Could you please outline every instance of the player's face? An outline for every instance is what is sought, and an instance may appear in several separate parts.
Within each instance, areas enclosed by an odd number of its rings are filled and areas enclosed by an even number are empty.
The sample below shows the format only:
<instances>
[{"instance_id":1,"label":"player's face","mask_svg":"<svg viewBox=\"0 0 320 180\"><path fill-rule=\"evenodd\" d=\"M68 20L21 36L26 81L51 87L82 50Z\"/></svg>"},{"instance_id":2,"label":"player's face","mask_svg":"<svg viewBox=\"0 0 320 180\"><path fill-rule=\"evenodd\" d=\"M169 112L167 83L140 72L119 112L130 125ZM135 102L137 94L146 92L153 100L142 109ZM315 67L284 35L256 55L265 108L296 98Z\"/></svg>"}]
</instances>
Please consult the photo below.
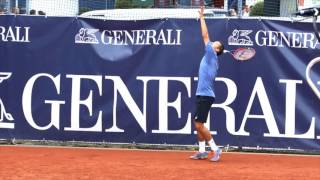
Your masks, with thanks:
<instances>
[{"instance_id":1,"label":"player's face","mask_svg":"<svg viewBox=\"0 0 320 180\"><path fill-rule=\"evenodd\" d=\"M218 52L217 53L221 51L221 46L222 46L220 42L216 41L214 41L212 46L214 47L212 48L216 51L214 52Z\"/></svg>"}]
</instances>

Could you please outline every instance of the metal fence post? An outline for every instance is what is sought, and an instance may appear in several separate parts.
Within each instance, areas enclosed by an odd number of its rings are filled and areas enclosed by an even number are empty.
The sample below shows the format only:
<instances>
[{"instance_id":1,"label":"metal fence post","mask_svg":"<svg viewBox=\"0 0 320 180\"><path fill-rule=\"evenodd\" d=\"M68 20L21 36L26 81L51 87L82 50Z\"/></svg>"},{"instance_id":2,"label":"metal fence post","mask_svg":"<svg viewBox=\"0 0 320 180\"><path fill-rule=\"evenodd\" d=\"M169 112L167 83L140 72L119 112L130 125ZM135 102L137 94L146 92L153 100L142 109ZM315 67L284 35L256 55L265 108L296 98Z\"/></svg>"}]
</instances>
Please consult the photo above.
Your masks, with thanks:
<instances>
[{"instance_id":1,"label":"metal fence post","mask_svg":"<svg viewBox=\"0 0 320 180\"><path fill-rule=\"evenodd\" d=\"M242 0L238 0L238 13L237 11L238 15L238 16L242 16Z\"/></svg>"},{"instance_id":2,"label":"metal fence post","mask_svg":"<svg viewBox=\"0 0 320 180\"><path fill-rule=\"evenodd\" d=\"M26 0L26 14L29 14L30 10L30 4L29 0Z\"/></svg>"}]
</instances>

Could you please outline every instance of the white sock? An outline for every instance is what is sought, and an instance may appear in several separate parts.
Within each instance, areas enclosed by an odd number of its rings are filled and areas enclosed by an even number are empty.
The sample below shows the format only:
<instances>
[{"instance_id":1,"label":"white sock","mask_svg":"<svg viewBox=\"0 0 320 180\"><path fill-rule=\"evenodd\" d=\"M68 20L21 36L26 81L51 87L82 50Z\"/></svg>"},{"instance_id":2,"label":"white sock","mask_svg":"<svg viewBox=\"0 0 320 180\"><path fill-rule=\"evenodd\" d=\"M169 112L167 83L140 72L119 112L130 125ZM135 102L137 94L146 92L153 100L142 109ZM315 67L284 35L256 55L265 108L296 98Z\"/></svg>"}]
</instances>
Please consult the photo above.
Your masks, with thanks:
<instances>
[{"instance_id":1,"label":"white sock","mask_svg":"<svg viewBox=\"0 0 320 180\"><path fill-rule=\"evenodd\" d=\"M204 151L205 153L205 145L206 145L205 141L199 141L199 152L203 153Z\"/></svg>"},{"instance_id":2,"label":"white sock","mask_svg":"<svg viewBox=\"0 0 320 180\"><path fill-rule=\"evenodd\" d=\"M213 139L212 137L212 139L208 141L208 143L212 151L214 151L218 150L218 147L215 143Z\"/></svg>"}]
</instances>

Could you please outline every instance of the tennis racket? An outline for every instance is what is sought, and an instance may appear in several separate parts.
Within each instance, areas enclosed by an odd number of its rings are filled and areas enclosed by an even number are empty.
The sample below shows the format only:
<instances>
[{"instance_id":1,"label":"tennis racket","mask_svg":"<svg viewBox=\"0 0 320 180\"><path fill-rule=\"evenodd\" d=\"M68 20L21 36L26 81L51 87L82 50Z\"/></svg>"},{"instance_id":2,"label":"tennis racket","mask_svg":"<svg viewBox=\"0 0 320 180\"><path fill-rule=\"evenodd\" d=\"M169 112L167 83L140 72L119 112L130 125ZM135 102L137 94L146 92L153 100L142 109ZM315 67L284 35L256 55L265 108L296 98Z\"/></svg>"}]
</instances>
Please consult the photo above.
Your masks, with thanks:
<instances>
[{"instance_id":1,"label":"tennis racket","mask_svg":"<svg viewBox=\"0 0 320 180\"><path fill-rule=\"evenodd\" d=\"M245 61L250 59L254 57L256 53L255 49L251 48L238 48L238 49L230 51L228 50L224 50L224 53L228 53L232 55L234 58L235 59L241 61Z\"/></svg>"}]
</instances>

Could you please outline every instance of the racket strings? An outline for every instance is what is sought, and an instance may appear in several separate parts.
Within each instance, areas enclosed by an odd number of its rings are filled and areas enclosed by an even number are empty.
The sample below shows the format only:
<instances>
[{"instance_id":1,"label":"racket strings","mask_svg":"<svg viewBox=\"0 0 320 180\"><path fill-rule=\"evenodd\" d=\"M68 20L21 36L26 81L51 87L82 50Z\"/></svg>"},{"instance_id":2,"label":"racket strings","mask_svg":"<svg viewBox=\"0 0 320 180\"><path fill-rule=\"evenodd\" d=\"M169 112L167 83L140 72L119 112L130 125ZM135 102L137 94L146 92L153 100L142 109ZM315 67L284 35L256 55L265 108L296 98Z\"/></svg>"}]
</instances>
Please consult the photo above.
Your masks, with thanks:
<instances>
[{"instance_id":1,"label":"racket strings","mask_svg":"<svg viewBox=\"0 0 320 180\"><path fill-rule=\"evenodd\" d=\"M239 60L247 60L251 58L255 55L255 50L251 48L242 48L240 49L235 51L234 53L234 57Z\"/></svg>"}]
</instances>

